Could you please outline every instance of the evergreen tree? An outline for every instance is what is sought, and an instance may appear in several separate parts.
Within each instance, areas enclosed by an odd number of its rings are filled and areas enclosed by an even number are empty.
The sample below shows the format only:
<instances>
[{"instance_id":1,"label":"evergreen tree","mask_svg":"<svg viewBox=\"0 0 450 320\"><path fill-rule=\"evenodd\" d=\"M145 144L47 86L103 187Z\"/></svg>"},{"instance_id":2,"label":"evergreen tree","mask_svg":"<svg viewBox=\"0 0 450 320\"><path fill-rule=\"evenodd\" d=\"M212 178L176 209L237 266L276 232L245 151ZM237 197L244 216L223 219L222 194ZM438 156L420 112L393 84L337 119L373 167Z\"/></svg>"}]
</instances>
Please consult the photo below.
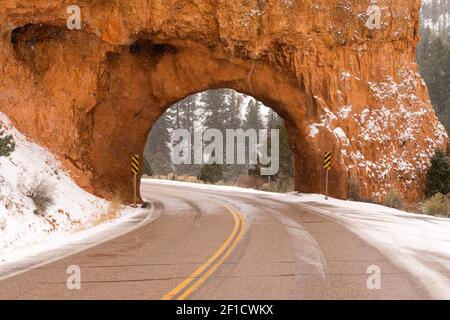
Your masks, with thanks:
<instances>
[{"instance_id":1,"label":"evergreen tree","mask_svg":"<svg viewBox=\"0 0 450 320\"><path fill-rule=\"evenodd\" d=\"M154 174L153 170L152 170L150 162L144 156L143 170L142 174L149 176L153 176Z\"/></svg>"},{"instance_id":2,"label":"evergreen tree","mask_svg":"<svg viewBox=\"0 0 450 320\"><path fill-rule=\"evenodd\" d=\"M253 129L257 130L262 128L264 127L260 111L261 103L252 98L249 102L247 108L243 127L245 128L243 129Z\"/></svg>"},{"instance_id":3,"label":"evergreen tree","mask_svg":"<svg viewBox=\"0 0 450 320\"><path fill-rule=\"evenodd\" d=\"M198 179L206 183L210 183L214 184L222 180L223 178L223 169L222 165L214 163L212 164L206 164L202 167L198 176Z\"/></svg>"},{"instance_id":4,"label":"evergreen tree","mask_svg":"<svg viewBox=\"0 0 450 320\"><path fill-rule=\"evenodd\" d=\"M279 126L284 126L284 123L281 117L272 109L270 109L267 115L267 128L270 129L278 129L281 127Z\"/></svg>"},{"instance_id":5,"label":"evergreen tree","mask_svg":"<svg viewBox=\"0 0 450 320\"><path fill-rule=\"evenodd\" d=\"M436 0L432 1L423 2L421 13L421 19L420 30L421 40L417 48L417 60L421 74L427 84L432 104L440 120L444 125L448 133L450 133L450 90L447 90L450 86L450 0Z\"/></svg>"},{"instance_id":6,"label":"evergreen tree","mask_svg":"<svg viewBox=\"0 0 450 320\"><path fill-rule=\"evenodd\" d=\"M445 194L443 195L450 193L450 166L448 160L448 156L444 152L437 150L431 162L431 166L427 174L425 190L425 195L429 197L434 195L438 193Z\"/></svg>"},{"instance_id":7,"label":"evergreen tree","mask_svg":"<svg viewBox=\"0 0 450 320\"><path fill-rule=\"evenodd\" d=\"M280 167L279 171L277 175L271 177L272 180L281 179L292 179L294 174L294 169L293 156L291 151L289 147L288 140L287 131L283 119L276 113L272 110L270 110L267 117L267 129L279 129L279 154L280 158L279 161ZM268 150L271 150L271 141L269 136Z\"/></svg>"},{"instance_id":8,"label":"evergreen tree","mask_svg":"<svg viewBox=\"0 0 450 320\"><path fill-rule=\"evenodd\" d=\"M194 135L200 124L201 119L199 111L198 100L196 95L191 95L171 106L167 111L168 117L172 126L171 127L171 132L175 129L187 129L190 133L191 139L191 155L194 155ZM202 166L191 164L172 165L172 171L177 175L196 175Z\"/></svg>"},{"instance_id":9,"label":"evergreen tree","mask_svg":"<svg viewBox=\"0 0 450 320\"><path fill-rule=\"evenodd\" d=\"M241 109L243 106L243 96L235 91L233 90L228 90L228 96L230 101L228 105L226 105L226 112L228 116L227 124L227 129L236 129L241 128L242 124L242 120L240 115L241 113Z\"/></svg>"},{"instance_id":10,"label":"evergreen tree","mask_svg":"<svg viewBox=\"0 0 450 320\"><path fill-rule=\"evenodd\" d=\"M226 155L226 142L225 138L227 129L235 129L239 128L241 124L240 113L240 99L238 94L234 90L226 89L222 89L218 90L212 90L204 92L202 95L201 101L203 105L203 116L204 114L203 124L206 129L216 129L221 131L223 138L223 154ZM239 167L229 164L217 164L213 167L209 166L202 166L202 172L208 171L212 169L219 170L220 165L221 179L229 179L240 171Z\"/></svg>"},{"instance_id":11,"label":"evergreen tree","mask_svg":"<svg viewBox=\"0 0 450 320\"><path fill-rule=\"evenodd\" d=\"M170 139L169 128L172 128L167 112L160 117L160 118L153 126L145 147L144 154L145 158L149 159L150 165L154 171L154 174L161 175L166 175L173 170L171 163L169 143L170 143Z\"/></svg>"},{"instance_id":12,"label":"evergreen tree","mask_svg":"<svg viewBox=\"0 0 450 320\"><path fill-rule=\"evenodd\" d=\"M232 129L234 130L242 128L242 122L241 111L244 106L244 95L240 94L232 89L226 91L227 97L227 105L225 106L226 110L227 120L225 129ZM226 181L230 181L241 175L246 174L248 168L244 165L234 164L227 164L229 163L223 165L223 179ZM226 137L226 132L227 131L223 130L223 136Z\"/></svg>"},{"instance_id":13,"label":"evergreen tree","mask_svg":"<svg viewBox=\"0 0 450 320\"><path fill-rule=\"evenodd\" d=\"M243 124L243 129L246 130L252 129L257 131L258 136L258 130L264 128L264 125L262 119L260 110L262 105L259 101L257 101L252 97L248 103ZM257 164L252 164L248 163L246 167L247 167L247 174L250 176L261 176L261 166L259 156L257 156ZM245 148L247 156L249 155L249 145L250 141L246 141L246 148Z\"/></svg>"},{"instance_id":14,"label":"evergreen tree","mask_svg":"<svg viewBox=\"0 0 450 320\"><path fill-rule=\"evenodd\" d=\"M287 130L284 123L279 127L280 151L279 150L280 157L280 166L279 175L286 179L292 179L294 175L294 160L293 155L289 147L288 140Z\"/></svg>"},{"instance_id":15,"label":"evergreen tree","mask_svg":"<svg viewBox=\"0 0 450 320\"><path fill-rule=\"evenodd\" d=\"M6 157L10 155L15 149L15 143L12 135L6 135L5 131L3 130L1 124L0 126L0 156L4 156Z\"/></svg>"},{"instance_id":16,"label":"evergreen tree","mask_svg":"<svg viewBox=\"0 0 450 320\"><path fill-rule=\"evenodd\" d=\"M226 127L229 120L229 112L228 114L229 106L227 100L226 90L220 89L222 90L210 90L203 93L201 97L201 102L203 105L203 112L204 118L203 123L204 127L211 129L217 129L223 131Z\"/></svg>"}]
</instances>

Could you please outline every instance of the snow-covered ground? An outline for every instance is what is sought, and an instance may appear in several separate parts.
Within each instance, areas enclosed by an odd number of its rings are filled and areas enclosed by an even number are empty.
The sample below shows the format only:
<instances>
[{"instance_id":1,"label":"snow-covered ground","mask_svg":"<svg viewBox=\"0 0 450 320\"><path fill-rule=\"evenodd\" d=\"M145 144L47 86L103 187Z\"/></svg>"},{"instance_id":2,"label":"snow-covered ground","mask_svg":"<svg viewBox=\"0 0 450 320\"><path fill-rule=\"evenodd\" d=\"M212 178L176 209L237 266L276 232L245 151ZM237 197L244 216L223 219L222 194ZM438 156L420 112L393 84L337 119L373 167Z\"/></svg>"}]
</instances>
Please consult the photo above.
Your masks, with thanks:
<instances>
[{"instance_id":1,"label":"snow-covered ground","mask_svg":"<svg viewBox=\"0 0 450 320\"><path fill-rule=\"evenodd\" d=\"M374 204L340 200L331 198L325 200L323 195L313 194L285 194L271 193L255 190L226 186L217 186L182 182L146 179L142 181L170 185L175 185L226 192L237 192L249 194L257 194L285 202L296 203L307 209L318 214L324 215L340 223L375 247L399 267L410 272L430 293L433 298L440 299L450 299L450 219L410 213Z\"/></svg>"},{"instance_id":2,"label":"snow-covered ground","mask_svg":"<svg viewBox=\"0 0 450 320\"><path fill-rule=\"evenodd\" d=\"M15 150L8 157L0 156L0 263L6 261L18 251L31 253L28 249L39 244L52 244L53 246L66 241L68 236L91 228L98 224L98 217L107 213L110 203L92 195L79 188L63 169L55 157L46 149L30 141L16 129L12 125L6 116L0 112L0 131L4 131L3 135L13 135L16 146ZM54 202L42 215L35 213L36 207L32 199L28 196L30 188L36 181L45 181L51 189ZM118 218L128 216L137 212L130 208L122 208L118 213ZM106 224L114 224L114 221L110 221Z\"/></svg>"}]
</instances>

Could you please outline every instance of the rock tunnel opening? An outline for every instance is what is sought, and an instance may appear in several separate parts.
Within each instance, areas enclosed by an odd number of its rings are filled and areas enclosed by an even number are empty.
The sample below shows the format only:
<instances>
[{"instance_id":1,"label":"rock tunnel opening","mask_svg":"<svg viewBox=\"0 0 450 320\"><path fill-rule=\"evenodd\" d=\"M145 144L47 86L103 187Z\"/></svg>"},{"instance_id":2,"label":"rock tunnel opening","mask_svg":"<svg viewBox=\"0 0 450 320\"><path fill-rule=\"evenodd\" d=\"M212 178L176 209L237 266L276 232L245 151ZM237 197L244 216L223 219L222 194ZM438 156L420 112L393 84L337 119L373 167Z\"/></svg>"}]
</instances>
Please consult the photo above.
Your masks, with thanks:
<instances>
[{"instance_id":1,"label":"rock tunnel opening","mask_svg":"<svg viewBox=\"0 0 450 320\"><path fill-rule=\"evenodd\" d=\"M308 143L305 114L315 112L301 107L301 103L305 98L305 90L299 91L295 81L279 70L265 64L243 59L227 59L216 54L211 48L184 42L160 43L150 39L139 39L128 45L114 51L114 59L103 64L102 77L97 81L96 106L91 110L92 122L92 130L90 138L99 150L90 154L95 173L93 177L94 182L108 197L120 187L126 199L131 199L130 154L143 155L146 142L151 129L160 117L173 105L196 94L226 88L255 99L275 111L284 122L289 147L295 159L295 166L293 170L293 189L304 192L320 192L323 186L321 161L322 150ZM106 168L104 154L114 154L117 161L109 163Z\"/></svg>"},{"instance_id":2,"label":"rock tunnel opening","mask_svg":"<svg viewBox=\"0 0 450 320\"><path fill-rule=\"evenodd\" d=\"M295 190L303 192L323 192L322 163L323 151L332 149L332 144L314 145L308 137L309 132L308 125L317 115L317 105L309 88L289 71L269 64L263 59L254 59L238 53L233 57L212 46L190 41L159 39L153 36L143 36L121 45L112 45L101 40L93 33L78 31L68 31L58 27L44 24L20 26L11 32L11 48L17 61L31 72L32 80L39 88L52 96L53 102L36 111L36 122L45 119L53 130L39 130L34 134L37 140L44 141L46 146L55 151L70 169L80 185L89 191L106 198L113 198L116 193L122 194L125 201L133 199L130 169L130 155L143 153L148 134L153 125L168 108L187 97L204 92L226 88L255 99L276 112L284 121L288 144L295 160L293 183ZM333 189L341 192L338 197L345 197L346 181L344 168L331 179L331 184L341 185ZM64 119L65 131L58 135L52 134L60 120ZM61 78L65 81L54 81Z\"/></svg>"},{"instance_id":3,"label":"rock tunnel opening","mask_svg":"<svg viewBox=\"0 0 450 320\"><path fill-rule=\"evenodd\" d=\"M270 191L283 192L294 191L294 158L289 144L285 120L272 109L254 98L231 89L214 89L191 95L173 104L153 125L144 148L142 172L144 178L149 178L201 183L229 185Z\"/></svg>"},{"instance_id":4,"label":"rock tunnel opening","mask_svg":"<svg viewBox=\"0 0 450 320\"><path fill-rule=\"evenodd\" d=\"M368 8L361 3L348 12L336 11L334 5L316 6L313 1L274 1L273 5L257 7L261 14L248 16L249 6L202 1L184 5L178 10L170 10L160 1L115 1L84 4L80 31L67 29L67 3L10 7L4 12L0 56L3 74L0 107L22 131L55 153L72 173L78 184L93 193L108 198L117 190L123 189L125 197L130 199L130 154L142 153L151 126L171 105L190 95L212 89L229 88L254 97L276 111L285 121L295 161L295 183L297 191L323 193L323 157L325 152L333 152L333 171L330 180L330 196L348 198L350 177L355 176L360 183L362 197L382 199L390 189L404 193L406 198L416 200L422 197L425 176L433 151L447 145L448 137L433 112L426 86L417 72L416 57L418 6L416 2L396 2L382 10L386 17L382 30L369 30L361 17ZM412 132L407 142L402 135L407 130ZM406 18L392 20L392 15Z\"/></svg>"}]
</instances>

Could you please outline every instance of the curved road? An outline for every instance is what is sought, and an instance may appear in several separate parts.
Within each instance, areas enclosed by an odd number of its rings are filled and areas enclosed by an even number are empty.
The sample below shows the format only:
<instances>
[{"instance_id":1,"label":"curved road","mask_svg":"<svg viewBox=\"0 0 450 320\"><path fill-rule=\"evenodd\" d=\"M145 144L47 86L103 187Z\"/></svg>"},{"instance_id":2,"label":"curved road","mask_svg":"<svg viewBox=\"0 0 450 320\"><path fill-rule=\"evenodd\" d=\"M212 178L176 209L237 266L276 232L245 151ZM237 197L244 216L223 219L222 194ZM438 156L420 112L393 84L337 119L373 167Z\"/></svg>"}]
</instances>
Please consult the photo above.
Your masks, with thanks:
<instances>
[{"instance_id":1,"label":"curved road","mask_svg":"<svg viewBox=\"0 0 450 320\"><path fill-rule=\"evenodd\" d=\"M359 299L425 299L430 297L417 280L406 271L394 266L382 253L337 222L327 217L311 212L303 204L284 203L263 195L240 192L225 192L144 182L141 191L143 197L152 201L157 219L134 231L84 251L4 280L0 282L0 299L7 299ZM381 290L369 290L367 286L367 267L377 265L383 270ZM81 290L68 290L66 286L67 275L66 270L70 265L78 265L81 270Z\"/></svg>"}]
</instances>

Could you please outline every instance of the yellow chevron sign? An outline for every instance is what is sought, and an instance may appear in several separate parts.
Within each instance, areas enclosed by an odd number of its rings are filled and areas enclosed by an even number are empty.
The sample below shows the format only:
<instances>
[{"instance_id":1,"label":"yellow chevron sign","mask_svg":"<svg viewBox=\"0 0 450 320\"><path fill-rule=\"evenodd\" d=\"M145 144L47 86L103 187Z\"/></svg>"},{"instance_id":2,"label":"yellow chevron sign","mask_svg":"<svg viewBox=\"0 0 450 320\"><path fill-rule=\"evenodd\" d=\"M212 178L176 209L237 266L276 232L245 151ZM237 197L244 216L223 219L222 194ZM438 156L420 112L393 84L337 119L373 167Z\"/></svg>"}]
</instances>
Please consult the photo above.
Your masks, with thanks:
<instances>
[{"instance_id":1,"label":"yellow chevron sign","mask_svg":"<svg viewBox=\"0 0 450 320\"><path fill-rule=\"evenodd\" d=\"M324 169L327 171L331 171L332 163L332 153L330 152L326 152L324 158Z\"/></svg>"},{"instance_id":2,"label":"yellow chevron sign","mask_svg":"<svg viewBox=\"0 0 450 320\"><path fill-rule=\"evenodd\" d=\"M134 154L131 159L131 170L134 175L138 175L140 171L140 165L139 156L140 155Z\"/></svg>"}]
</instances>

